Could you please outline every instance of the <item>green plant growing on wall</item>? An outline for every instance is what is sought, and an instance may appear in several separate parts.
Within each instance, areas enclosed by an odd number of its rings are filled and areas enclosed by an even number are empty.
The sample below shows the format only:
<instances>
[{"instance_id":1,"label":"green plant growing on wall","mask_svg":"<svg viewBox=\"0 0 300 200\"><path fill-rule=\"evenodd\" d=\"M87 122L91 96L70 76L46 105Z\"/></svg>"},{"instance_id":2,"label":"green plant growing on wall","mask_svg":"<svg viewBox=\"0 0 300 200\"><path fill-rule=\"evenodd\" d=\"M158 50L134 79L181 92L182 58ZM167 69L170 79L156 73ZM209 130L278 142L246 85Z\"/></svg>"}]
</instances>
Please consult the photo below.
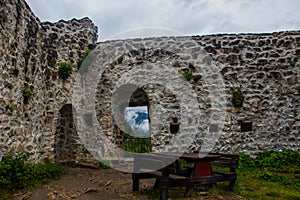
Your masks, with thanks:
<instances>
[{"instance_id":1,"label":"green plant growing on wall","mask_svg":"<svg viewBox=\"0 0 300 200\"><path fill-rule=\"evenodd\" d=\"M25 86L22 90L23 101L26 105L32 97L33 96L33 92L31 88L27 86Z\"/></svg>"},{"instance_id":2,"label":"green plant growing on wall","mask_svg":"<svg viewBox=\"0 0 300 200\"><path fill-rule=\"evenodd\" d=\"M10 104L8 105L6 105L5 109L8 111L13 112L15 109L14 105Z\"/></svg>"},{"instance_id":3,"label":"green plant growing on wall","mask_svg":"<svg viewBox=\"0 0 300 200\"><path fill-rule=\"evenodd\" d=\"M182 74L184 78L188 81L189 81L193 78L192 77L193 74L191 70L187 70L189 71L186 71Z\"/></svg>"},{"instance_id":4,"label":"green plant growing on wall","mask_svg":"<svg viewBox=\"0 0 300 200\"><path fill-rule=\"evenodd\" d=\"M63 62L59 63L59 65L58 74L61 79L66 80L69 76L70 78L70 76L72 72L72 64L68 62Z\"/></svg>"},{"instance_id":5,"label":"green plant growing on wall","mask_svg":"<svg viewBox=\"0 0 300 200\"><path fill-rule=\"evenodd\" d=\"M239 87L235 89L231 89L232 95L232 103L234 107L239 108L243 106L244 99L244 95L241 89L241 87Z\"/></svg>"},{"instance_id":6,"label":"green plant growing on wall","mask_svg":"<svg viewBox=\"0 0 300 200\"><path fill-rule=\"evenodd\" d=\"M121 56L117 58L116 63L117 64L122 64L124 59L124 58L125 57Z\"/></svg>"},{"instance_id":7,"label":"green plant growing on wall","mask_svg":"<svg viewBox=\"0 0 300 200\"><path fill-rule=\"evenodd\" d=\"M296 66L296 61L291 61L290 64L293 68L294 67Z\"/></svg>"},{"instance_id":8,"label":"green plant growing on wall","mask_svg":"<svg viewBox=\"0 0 300 200\"><path fill-rule=\"evenodd\" d=\"M92 51L89 49L84 53L84 54L82 58L78 60L77 65L77 69L79 70L82 64L86 58L90 55Z\"/></svg>"},{"instance_id":9,"label":"green plant growing on wall","mask_svg":"<svg viewBox=\"0 0 300 200\"><path fill-rule=\"evenodd\" d=\"M242 56L239 57L240 63L245 63L246 62Z\"/></svg>"}]
</instances>

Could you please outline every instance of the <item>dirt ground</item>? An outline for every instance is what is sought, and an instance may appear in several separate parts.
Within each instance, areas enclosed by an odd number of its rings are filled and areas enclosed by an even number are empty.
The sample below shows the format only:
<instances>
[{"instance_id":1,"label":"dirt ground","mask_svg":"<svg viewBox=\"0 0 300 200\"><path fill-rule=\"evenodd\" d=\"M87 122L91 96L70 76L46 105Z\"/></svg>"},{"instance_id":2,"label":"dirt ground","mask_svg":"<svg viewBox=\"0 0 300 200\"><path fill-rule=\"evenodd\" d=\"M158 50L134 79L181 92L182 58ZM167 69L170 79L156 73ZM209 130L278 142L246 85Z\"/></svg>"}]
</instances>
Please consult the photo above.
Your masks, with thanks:
<instances>
[{"instance_id":1,"label":"dirt ground","mask_svg":"<svg viewBox=\"0 0 300 200\"><path fill-rule=\"evenodd\" d=\"M124 200L122 199L131 200L144 200L151 199L148 192L132 192L132 183L131 174L117 171L113 169L96 169L76 167L70 167L66 167L63 174L59 179L38 188L32 191L15 194L12 199L17 200L91 200ZM226 192L225 196L214 195L198 190L194 191L193 198L183 198L184 188L174 188L169 193L171 199L215 199L219 200L236 199L244 199L230 192ZM141 180L140 189L148 189L151 191L154 183L154 179L150 179L148 180ZM153 199L159 199L158 194Z\"/></svg>"}]
</instances>

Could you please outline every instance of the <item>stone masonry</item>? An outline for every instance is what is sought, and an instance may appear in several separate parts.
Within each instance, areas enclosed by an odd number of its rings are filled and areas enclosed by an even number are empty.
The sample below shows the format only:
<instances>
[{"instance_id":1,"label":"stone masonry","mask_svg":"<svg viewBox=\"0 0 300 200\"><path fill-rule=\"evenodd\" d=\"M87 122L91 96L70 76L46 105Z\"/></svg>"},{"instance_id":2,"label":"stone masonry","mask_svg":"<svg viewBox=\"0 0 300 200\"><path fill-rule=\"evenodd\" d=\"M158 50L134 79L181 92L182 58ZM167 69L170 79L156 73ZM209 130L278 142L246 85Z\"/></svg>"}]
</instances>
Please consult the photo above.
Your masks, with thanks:
<instances>
[{"instance_id":1,"label":"stone masonry","mask_svg":"<svg viewBox=\"0 0 300 200\"><path fill-rule=\"evenodd\" d=\"M5 0L0 2L0 33L0 61L1 65L0 70L1 77L0 82L1 91L0 100L0 152L4 153L9 150L20 151L18 152L27 151L33 153L32 159L38 161L46 159L53 160L56 146L55 142L60 134L55 135L60 126L61 117L60 110L67 104L71 105L70 90L73 81L77 70L76 66L78 59L82 57L85 51L96 43L97 39L97 28L90 19L84 18L80 20L74 19L67 21L62 20L56 23L45 22L41 23L34 15L24 0ZM71 77L64 81L58 77L58 66L61 61L73 63L73 73ZM30 88L33 94L28 103L24 103L22 92L24 88ZM78 151L85 148L78 146ZM75 132L75 142L76 140L76 130ZM75 154L70 157L74 158Z\"/></svg>"},{"instance_id":2,"label":"stone masonry","mask_svg":"<svg viewBox=\"0 0 300 200\"><path fill-rule=\"evenodd\" d=\"M105 134L112 143L123 148L124 144L124 135L112 117L111 108L111 98L118 89L117 85L125 75L147 66L154 68L159 65L175 70L183 79L173 84L178 84L183 80L188 83L196 94L201 115L197 117L199 123L197 139L191 142L190 151L201 148L203 135L213 131L217 124L210 123L206 117L213 112L210 105L217 96L209 95L209 87L200 64L195 61L202 48L206 54L206 62L216 63L219 71L215 71L216 77L221 77L225 87L222 97L225 101L225 109L224 124L219 139L214 147L214 151L233 153L243 151L250 154L255 154L265 149L279 150L285 148L300 151L300 104L300 60L300 32L296 31L261 34L229 34L187 37L154 38L110 41L97 43L97 28L90 19L84 18L79 20L61 21L55 23L41 22L34 15L24 0L2 0L0 6L0 154L11 150L20 152L27 151L32 153L32 160L39 161L50 160L60 162L97 163L81 143L76 130L72 113L72 90L78 73L77 62L88 49L94 49L98 56L95 63L106 59L108 62L99 80L95 102L97 119L101 125L106 127ZM140 88L147 97L143 101L149 108L151 122L161 122L150 128L152 149L159 151L161 146L170 144L175 134L170 134L170 124L174 118L184 124L184 117L180 111L184 106L179 101L180 97L175 92L160 84L146 84ZM65 80L58 78L59 62L70 62L73 66L72 76ZM240 87L244 98L242 107L235 107L232 103L233 91ZM187 50L194 49L192 54L186 58L180 57L179 53L183 48ZM29 88L33 95L25 103L23 91ZM182 75L191 71L191 77L186 81ZM167 50L171 48L179 51L160 51L161 47ZM116 53L119 48L125 49L123 54ZM126 49L125 44L129 44L135 48ZM193 41L190 45L186 40ZM188 139L188 134L182 138Z\"/></svg>"}]
</instances>

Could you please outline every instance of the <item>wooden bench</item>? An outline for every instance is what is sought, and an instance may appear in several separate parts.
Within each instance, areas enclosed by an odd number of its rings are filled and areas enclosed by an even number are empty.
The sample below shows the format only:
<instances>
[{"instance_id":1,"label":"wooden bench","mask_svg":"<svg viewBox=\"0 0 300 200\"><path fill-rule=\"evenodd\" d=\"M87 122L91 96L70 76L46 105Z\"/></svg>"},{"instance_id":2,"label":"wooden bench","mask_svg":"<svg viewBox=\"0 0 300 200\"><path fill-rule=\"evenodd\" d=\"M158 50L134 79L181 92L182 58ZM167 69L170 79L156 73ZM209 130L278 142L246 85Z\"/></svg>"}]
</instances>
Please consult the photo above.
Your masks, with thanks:
<instances>
[{"instance_id":1,"label":"wooden bench","mask_svg":"<svg viewBox=\"0 0 300 200\"><path fill-rule=\"evenodd\" d=\"M229 171L219 170L212 170L210 175L208 176L195 177L194 168L181 168L176 158L154 154L134 154L134 173L132 174L133 184L133 191L138 191L140 179L156 178L154 188L160 188L160 199L164 200L168 198L168 191L169 187L186 186L185 196L191 196L193 190L193 186L198 185L210 184L214 184L218 182L230 181L230 186L234 187L233 186L237 177L236 171L238 160L238 156L234 155L216 154L213 155L218 155L218 160L211 162L214 166L229 167Z\"/></svg>"},{"instance_id":2,"label":"wooden bench","mask_svg":"<svg viewBox=\"0 0 300 200\"><path fill-rule=\"evenodd\" d=\"M239 155L228 154L214 153L209 153L212 155L220 155L220 158L219 156L218 160L211 162L211 166L213 169L215 165L216 166L223 168L219 170L212 169L212 174L216 176L218 181L216 182L220 182L229 181L230 183L230 187L232 190L234 186L237 179L237 174L236 170L238 166L239 156ZM229 170L224 170L227 168Z\"/></svg>"}]
</instances>

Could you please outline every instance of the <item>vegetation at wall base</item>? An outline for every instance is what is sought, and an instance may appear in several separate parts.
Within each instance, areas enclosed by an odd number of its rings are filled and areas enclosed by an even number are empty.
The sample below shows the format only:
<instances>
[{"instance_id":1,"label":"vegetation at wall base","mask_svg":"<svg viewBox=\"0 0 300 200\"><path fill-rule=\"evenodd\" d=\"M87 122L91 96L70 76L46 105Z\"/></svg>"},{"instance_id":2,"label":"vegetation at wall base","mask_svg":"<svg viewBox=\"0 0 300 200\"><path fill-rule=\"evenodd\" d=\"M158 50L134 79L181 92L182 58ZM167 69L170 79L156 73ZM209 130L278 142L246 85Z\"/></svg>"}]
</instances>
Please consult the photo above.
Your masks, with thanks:
<instances>
[{"instance_id":1,"label":"vegetation at wall base","mask_svg":"<svg viewBox=\"0 0 300 200\"><path fill-rule=\"evenodd\" d=\"M239 195L248 200L300 200L300 153L290 150L285 149L281 151L270 151L266 150L257 155L256 158L250 156L243 153L239 153L239 166L237 170L238 175L238 179L232 191L230 189L228 182L218 183L212 187L206 186L195 187L192 198L199 199L199 194L203 194L205 199L206 195L210 199L219 199L214 196L209 197L211 194L223 196L227 199L241 199L235 196ZM145 189L139 192L140 194L145 195L150 199L155 199L159 198L159 190ZM184 196L183 195L185 188L177 189L179 188L171 188L169 192L172 198ZM181 165L187 166L187 163L180 161ZM215 170L225 170L217 166Z\"/></svg>"},{"instance_id":2,"label":"vegetation at wall base","mask_svg":"<svg viewBox=\"0 0 300 200\"><path fill-rule=\"evenodd\" d=\"M234 192L248 199L291 199L300 199L300 157L299 153L291 150L285 149L281 151L270 151L266 150L260 153L254 158L250 157L250 156L240 152L240 158L238 172L238 180L234 189Z\"/></svg>"},{"instance_id":3,"label":"vegetation at wall base","mask_svg":"<svg viewBox=\"0 0 300 200\"><path fill-rule=\"evenodd\" d=\"M151 150L151 142L150 138L140 138L130 137L128 134L126 137L125 150L132 153L149 153Z\"/></svg>"},{"instance_id":4,"label":"vegetation at wall base","mask_svg":"<svg viewBox=\"0 0 300 200\"><path fill-rule=\"evenodd\" d=\"M28 161L29 153L15 154L10 152L3 156L0 162L0 199L5 199L11 194L17 190L22 189L34 187L41 184L49 182L57 178L62 174L63 168L61 165L54 163L47 163L43 164L39 163L32 163Z\"/></svg>"},{"instance_id":5,"label":"vegetation at wall base","mask_svg":"<svg viewBox=\"0 0 300 200\"><path fill-rule=\"evenodd\" d=\"M101 162L100 163L100 168L103 169L110 169L111 167L109 163L107 162L103 162L105 161Z\"/></svg>"}]
</instances>

